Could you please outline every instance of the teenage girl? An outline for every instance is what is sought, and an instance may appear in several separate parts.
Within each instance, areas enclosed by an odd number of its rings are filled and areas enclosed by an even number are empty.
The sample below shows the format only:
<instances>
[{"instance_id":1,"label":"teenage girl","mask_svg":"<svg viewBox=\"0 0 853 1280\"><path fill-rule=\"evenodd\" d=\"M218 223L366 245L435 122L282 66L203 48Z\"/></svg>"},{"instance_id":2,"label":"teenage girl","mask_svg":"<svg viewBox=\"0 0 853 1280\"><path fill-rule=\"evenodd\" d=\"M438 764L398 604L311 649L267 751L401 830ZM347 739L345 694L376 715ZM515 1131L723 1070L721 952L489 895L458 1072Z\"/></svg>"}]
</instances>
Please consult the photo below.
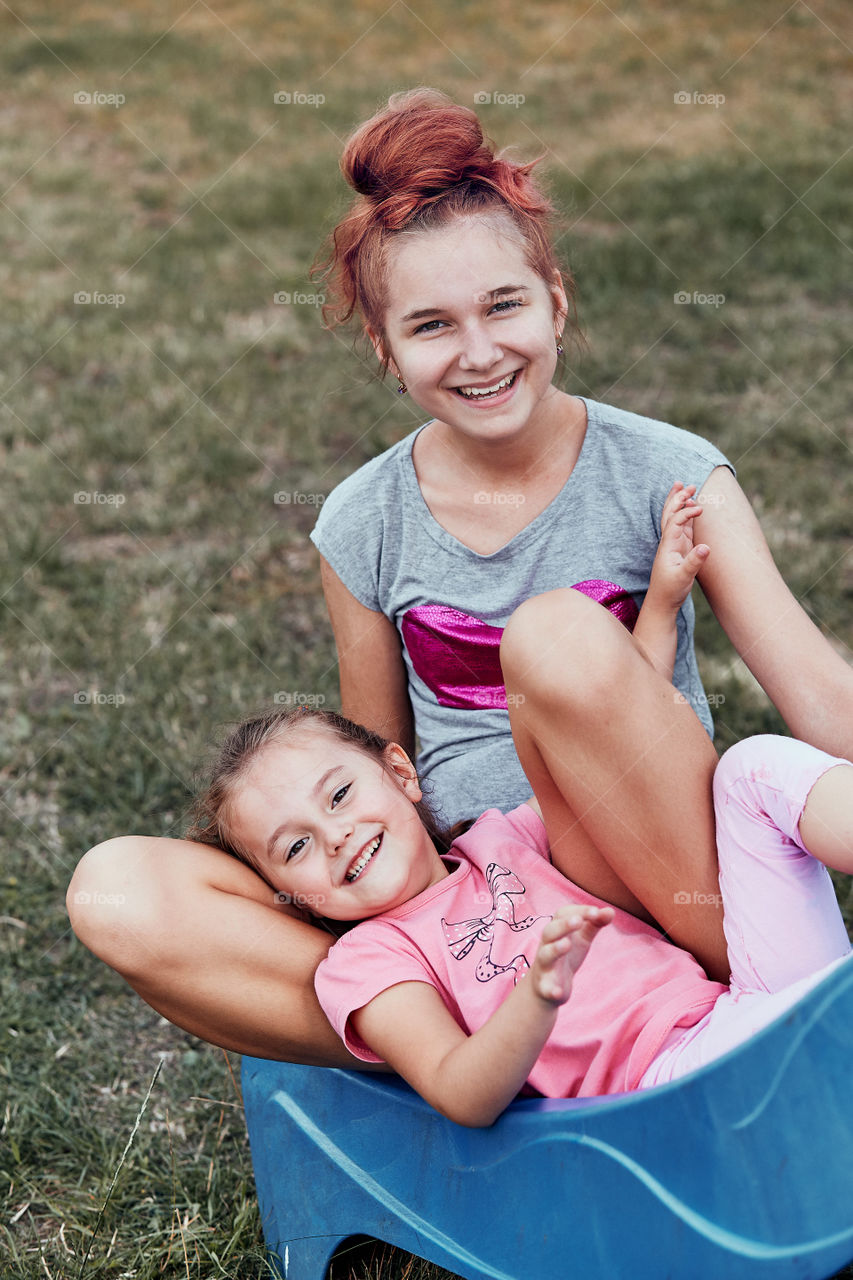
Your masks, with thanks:
<instances>
[{"instance_id":1,"label":"teenage girl","mask_svg":"<svg viewBox=\"0 0 853 1280\"><path fill-rule=\"evenodd\" d=\"M511 809L536 790L558 863L587 892L660 924L719 978L728 972L717 892L711 777L717 760L693 652L690 598L679 611L673 678L683 698L650 665L629 632L649 582L666 497L676 479L697 489L701 541L711 549L698 580L731 640L797 737L836 755L853 756L853 675L791 596L773 563L754 516L722 454L697 436L559 391L553 384L571 306L571 282L560 276L549 232L550 208L527 166L494 155L473 113L428 90L401 96L353 135L342 166L359 197L335 232L327 281L339 319L356 312L379 357L429 419L424 427L346 482L328 499L315 535L339 657L343 711L413 753L447 824L494 806ZM160 1012L197 1035L244 1052L310 1062L351 1063L315 1001L312 973L328 949L328 937L275 901L263 879L222 852L171 840L127 836L98 846L82 860L68 893L69 911L77 934ZM503 626L523 601L529 672L562 692L538 706L537 738L524 759L529 784L515 757L498 652ZM533 694L513 708L517 734L533 710ZM673 893L686 884L696 893L674 911Z\"/></svg>"}]
</instances>

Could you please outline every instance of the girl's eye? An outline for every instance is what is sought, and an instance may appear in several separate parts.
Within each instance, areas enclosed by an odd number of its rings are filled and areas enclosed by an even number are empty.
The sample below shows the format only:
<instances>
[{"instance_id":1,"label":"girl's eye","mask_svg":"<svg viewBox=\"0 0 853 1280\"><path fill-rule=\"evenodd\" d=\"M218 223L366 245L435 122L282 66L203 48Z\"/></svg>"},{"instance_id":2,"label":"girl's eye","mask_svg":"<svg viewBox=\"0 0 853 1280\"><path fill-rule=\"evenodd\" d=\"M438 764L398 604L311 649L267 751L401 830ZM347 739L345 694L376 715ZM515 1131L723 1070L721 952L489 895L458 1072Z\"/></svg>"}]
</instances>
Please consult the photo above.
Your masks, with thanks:
<instances>
[{"instance_id":1,"label":"girl's eye","mask_svg":"<svg viewBox=\"0 0 853 1280\"><path fill-rule=\"evenodd\" d=\"M333 808L343 800L350 788L351 784L346 784L346 785L337 790L332 797L331 804Z\"/></svg>"},{"instance_id":2,"label":"girl's eye","mask_svg":"<svg viewBox=\"0 0 853 1280\"><path fill-rule=\"evenodd\" d=\"M415 334L425 333L429 333L437 331L437 326L443 325L443 322L439 320L431 320L419 326L414 330Z\"/></svg>"},{"instance_id":3,"label":"girl's eye","mask_svg":"<svg viewBox=\"0 0 853 1280\"><path fill-rule=\"evenodd\" d=\"M494 304L493 311L502 312L512 311L522 306L523 304L522 299L503 299Z\"/></svg>"},{"instance_id":4,"label":"girl's eye","mask_svg":"<svg viewBox=\"0 0 853 1280\"><path fill-rule=\"evenodd\" d=\"M307 842L304 838L296 841L287 852L285 861L288 861L297 854L298 854Z\"/></svg>"}]
</instances>

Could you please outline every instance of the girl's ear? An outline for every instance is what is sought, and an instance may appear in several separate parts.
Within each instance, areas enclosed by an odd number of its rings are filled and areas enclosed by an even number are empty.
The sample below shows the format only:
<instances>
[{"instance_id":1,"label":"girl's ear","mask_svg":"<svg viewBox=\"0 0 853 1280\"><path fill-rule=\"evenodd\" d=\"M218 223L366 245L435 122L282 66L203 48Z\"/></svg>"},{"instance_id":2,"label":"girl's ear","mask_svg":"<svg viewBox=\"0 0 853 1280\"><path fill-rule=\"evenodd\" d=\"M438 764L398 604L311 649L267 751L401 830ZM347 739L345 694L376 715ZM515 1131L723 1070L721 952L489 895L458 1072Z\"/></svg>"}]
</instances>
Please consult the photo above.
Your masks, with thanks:
<instances>
[{"instance_id":1,"label":"girl's ear","mask_svg":"<svg viewBox=\"0 0 853 1280\"><path fill-rule=\"evenodd\" d=\"M389 351L386 350L382 337L373 329L366 325L365 332L373 348L380 365L387 366L395 377L399 377L399 372Z\"/></svg>"},{"instance_id":2,"label":"girl's ear","mask_svg":"<svg viewBox=\"0 0 853 1280\"><path fill-rule=\"evenodd\" d=\"M388 743L383 752L383 757L386 768L392 773L409 799L413 801L418 801L423 797L414 765L402 747L395 743Z\"/></svg>"},{"instance_id":3,"label":"girl's ear","mask_svg":"<svg viewBox=\"0 0 853 1280\"><path fill-rule=\"evenodd\" d=\"M558 337L561 335L568 317L569 309L568 301L560 271L555 269L550 289L554 310L555 329Z\"/></svg>"}]
</instances>

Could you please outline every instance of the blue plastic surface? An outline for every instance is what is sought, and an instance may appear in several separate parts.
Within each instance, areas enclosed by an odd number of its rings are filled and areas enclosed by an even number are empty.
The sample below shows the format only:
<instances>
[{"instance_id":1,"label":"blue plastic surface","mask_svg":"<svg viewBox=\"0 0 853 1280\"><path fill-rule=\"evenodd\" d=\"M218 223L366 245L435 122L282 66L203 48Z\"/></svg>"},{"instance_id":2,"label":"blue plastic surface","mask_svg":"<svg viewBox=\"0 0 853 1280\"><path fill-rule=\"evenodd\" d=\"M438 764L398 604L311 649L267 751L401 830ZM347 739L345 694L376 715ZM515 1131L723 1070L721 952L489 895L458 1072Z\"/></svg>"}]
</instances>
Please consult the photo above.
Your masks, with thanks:
<instances>
[{"instance_id":1,"label":"blue plastic surface","mask_svg":"<svg viewBox=\"0 0 853 1280\"><path fill-rule=\"evenodd\" d=\"M242 1078L247 1120L266 1242L286 1280L321 1280L340 1241L365 1234L409 1251L472 1280L559 1280L563 1277L698 1280L831 1277L853 1257L853 958L780 1019L739 1049L681 1081L641 1093L581 1101L530 1100L514 1103L491 1129L470 1130L443 1119L397 1078L244 1058Z\"/></svg>"}]
</instances>

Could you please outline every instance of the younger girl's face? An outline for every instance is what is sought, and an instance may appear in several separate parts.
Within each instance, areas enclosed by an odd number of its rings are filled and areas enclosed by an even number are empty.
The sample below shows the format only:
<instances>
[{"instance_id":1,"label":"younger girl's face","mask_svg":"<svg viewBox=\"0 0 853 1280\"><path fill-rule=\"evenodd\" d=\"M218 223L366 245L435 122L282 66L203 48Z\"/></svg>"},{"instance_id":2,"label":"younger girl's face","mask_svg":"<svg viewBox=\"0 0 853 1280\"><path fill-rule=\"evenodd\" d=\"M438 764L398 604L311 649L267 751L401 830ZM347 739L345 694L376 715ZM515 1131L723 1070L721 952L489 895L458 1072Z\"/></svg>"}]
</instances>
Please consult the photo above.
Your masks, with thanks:
<instances>
[{"instance_id":1,"label":"younger girl's face","mask_svg":"<svg viewBox=\"0 0 853 1280\"><path fill-rule=\"evenodd\" d=\"M228 817L232 835L245 848L269 882L295 905L330 919L360 920L401 905L448 874L412 803L422 796L413 767L401 748L391 745L386 752L389 769L322 728L307 728L282 742L272 742L262 749L235 790Z\"/></svg>"},{"instance_id":2,"label":"younger girl's face","mask_svg":"<svg viewBox=\"0 0 853 1280\"><path fill-rule=\"evenodd\" d=\"M511 223L464 217L443 228L400 236L392 248L388 265L388 300L385 317L386 341L392 362L416 403L432 416L456 430L479 439L506 440L526 426L551 390L557 359L556 340L563 327L567 308L566 296L558 280L549 286L526 261L523 245Z\"/></svg>"}]
</instances>

